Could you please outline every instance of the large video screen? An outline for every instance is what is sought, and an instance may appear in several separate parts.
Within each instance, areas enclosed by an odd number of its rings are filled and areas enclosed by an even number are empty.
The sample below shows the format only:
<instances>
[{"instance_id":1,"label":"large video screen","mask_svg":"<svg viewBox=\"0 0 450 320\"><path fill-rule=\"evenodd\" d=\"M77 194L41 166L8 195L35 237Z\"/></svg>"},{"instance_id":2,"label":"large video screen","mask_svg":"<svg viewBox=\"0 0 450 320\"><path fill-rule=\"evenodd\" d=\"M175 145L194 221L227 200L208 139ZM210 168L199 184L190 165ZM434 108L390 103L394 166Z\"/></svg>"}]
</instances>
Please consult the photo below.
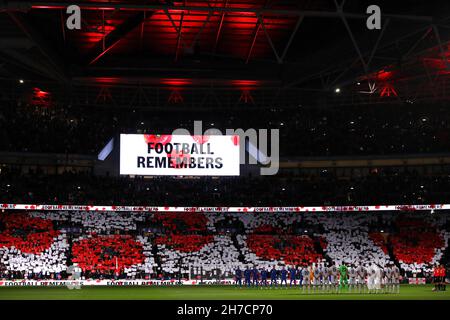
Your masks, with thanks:
<instances>
[{"instance_id":1,"label":"large video screen","mask_svg":"<svg viewBox=\"0 0 450 320\"><path fill-rule=\"evenodd\" d=\"M240 173L240 156L239 135L228 136L212 135L207 136L173 135L133 134L121 134L120 139L120 175L166 176L238 176Z\"/></svg>"}]
</instances>

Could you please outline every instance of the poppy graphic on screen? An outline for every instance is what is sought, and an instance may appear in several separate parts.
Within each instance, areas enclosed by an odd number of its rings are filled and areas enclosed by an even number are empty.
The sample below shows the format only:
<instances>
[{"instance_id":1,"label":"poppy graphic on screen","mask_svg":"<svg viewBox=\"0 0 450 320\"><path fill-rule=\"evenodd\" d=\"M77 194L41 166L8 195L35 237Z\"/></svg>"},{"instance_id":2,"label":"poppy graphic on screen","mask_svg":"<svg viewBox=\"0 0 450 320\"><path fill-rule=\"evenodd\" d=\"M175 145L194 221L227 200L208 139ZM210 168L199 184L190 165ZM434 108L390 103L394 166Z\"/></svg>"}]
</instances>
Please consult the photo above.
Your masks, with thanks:
<instances>
[{"instance_id":1,"label":"poppy graphic on screen","mask_svg":"<svg viewBox=\"0 0 450 320\"><path fill-rule=\"evenodd\" d=\"M233 143L233 145L237 146L239 143L239 136L237 135L233 135L231 138L231 139Z\"/></svg>"},{"instance_id":2,"label":"poppy graphic on screen","mask_svg":"<svg viewBox=\"0 0 450 320\"><path fill-rule=\"evenodd\" d=\"M177 169L179 169L184 168L190 164L190 160L191 158L190 154L186 154L181 151L179 152L173 151L172 153L167 155L170 160L173 167Z\"/></svg>"},{"instance_id":3,"label":"poppy graphic on screen","mask_svg":"<svg viewBox=\"0 0 450 320\"><path fill-rule=\"evenodd\" d=\"M203 144L207 142L208 142L210 137L206 135L193 135L192 137L195 142L199 144Z\"/></svg>"},{"instance_id":4,"label":"poppy graphic on screen","mask_svg":"<svg viewBox=\"0 0 450 320\"><path fill-rule=\"evenodd\" d=\"M155 135L147 134L143 136L147 144L150 143L155 143L153 144L160 143L164 145L165 145L171 142L172 138L172 135Z\"/></svg>"}]
</instances>

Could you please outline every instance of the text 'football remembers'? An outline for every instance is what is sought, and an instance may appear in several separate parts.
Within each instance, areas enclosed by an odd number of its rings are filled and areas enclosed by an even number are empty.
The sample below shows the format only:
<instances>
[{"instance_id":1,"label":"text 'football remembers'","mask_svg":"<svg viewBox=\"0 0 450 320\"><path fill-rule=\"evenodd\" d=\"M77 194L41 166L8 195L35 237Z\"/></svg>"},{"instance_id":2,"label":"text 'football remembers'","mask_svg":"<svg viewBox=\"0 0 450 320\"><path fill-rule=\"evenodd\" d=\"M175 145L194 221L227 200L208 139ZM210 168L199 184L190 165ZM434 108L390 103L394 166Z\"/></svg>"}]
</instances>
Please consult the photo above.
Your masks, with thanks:
<instances>
[{"instance_id":1,"label":"text 'football remembers'","mask_svg":"<svg viewBox=\"0 0 450 320\"><path fill-rule=\"evenodd\" d=\"M164 157L156 156L146 156L148 157L137 156L137 162L138 168L188 168L211 169L221 169L223 166L223 159L220 157L213 157L214 153L211 149L210 143L206 143L202 144L198 143L165 143L167 144L149 142L148 145L148 154L150 155L155 154L160 155L164 153L168 156Z\"/></svg>"}]
</instances>

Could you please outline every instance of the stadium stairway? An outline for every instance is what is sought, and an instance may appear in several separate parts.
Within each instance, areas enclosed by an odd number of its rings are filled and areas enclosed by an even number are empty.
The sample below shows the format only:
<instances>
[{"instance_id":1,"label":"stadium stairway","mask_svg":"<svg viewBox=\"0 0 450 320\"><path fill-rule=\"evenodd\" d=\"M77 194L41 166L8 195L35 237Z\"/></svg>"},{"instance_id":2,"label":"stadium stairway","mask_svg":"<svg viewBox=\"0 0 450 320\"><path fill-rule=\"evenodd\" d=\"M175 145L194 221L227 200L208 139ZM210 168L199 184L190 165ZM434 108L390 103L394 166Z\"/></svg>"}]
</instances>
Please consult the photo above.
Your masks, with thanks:
<instances>
[{"instance_id":1,"label":"stadium stairway","mask_svg":"<svg viewBox=\"0 0 450 320\"><path fill-rule=\"evenodd\" d=\"M450 268L450 247L448 244L444 251L440 262L444 265L447 269ZM444 226L441 227L446 230L450 230L450 222L447 221L446 225Z\"/></svg>"},{"instance_id":2,"label":"stadium stairway","mask_svg":"<svg viewBox=\"0 0 450 320\"><path fill-rule=\"evenodd\" d=\"M388 254L390 258L399 269L400 270L402 270L400 262L396 259L393 248L392 244L389 240L389 236L388 239L386 246L388 253Z\"/></svg>"},{"instance_id":3,"label":"stadium stairway","mask_svg":"<svg viewBox=\"0 0 450 320\"><path fill-rule=\"evenodd\" d=\"M320 239L316 237L313 237L313 239L314 249L315 249L317 253L321 254L324 259L325 257L326 262L330 265L332 265L334 264L332 259L326 254L322 247L321 242L320 244Z\"/></svg>"},{"instance_id":4,"label":"stadium stairway","mask_svg":"<svg viewBox=\"0 0 450 320\"><path fill-rule=\"evenodd\" d=\"M232 234L231 236L232 242L234 246L238 251L239 253L238 258L239 262L245 263L245 257L243 253L242 252L241 248L237 239L236 234Z\"/></svg>"},{"instance_id":5,"label":"stadium stairway","mask_svg":"<svg viewBox=\"0 0 450 320\"><path fill-rule=\"evenodd\" d=\"M450 266L450 246L447 246L444 252L440 262L441 263L448 269Z\"/></svg>"},{"instance_id":6,"label":"stadium stairway","mask_svg":"<svg viewBox=\"0 0 450 320\"><path fill-rule=\"evenodd\" d=\"M72 257L73 259L72 250L72 246L73 242L72 237L67 237L67 241L69 245L70 250L68 250L66 254L67 258L67 265L70 266L72 265Z\"/></svg>"},{"instance_id":7,"label":"stadium stairway","mask_svg":"<svg viewBox=\"0 0 450 320\"><path fill-rule=\"evenodd\" d=\"M152 244L152 248L151 252L154 258L154 260L157 265L158 270L162 270L162 267L161 258L159 254L158 248L156 243L153 237L153 239L151 239Z\"/></svg>"}]
</instances>

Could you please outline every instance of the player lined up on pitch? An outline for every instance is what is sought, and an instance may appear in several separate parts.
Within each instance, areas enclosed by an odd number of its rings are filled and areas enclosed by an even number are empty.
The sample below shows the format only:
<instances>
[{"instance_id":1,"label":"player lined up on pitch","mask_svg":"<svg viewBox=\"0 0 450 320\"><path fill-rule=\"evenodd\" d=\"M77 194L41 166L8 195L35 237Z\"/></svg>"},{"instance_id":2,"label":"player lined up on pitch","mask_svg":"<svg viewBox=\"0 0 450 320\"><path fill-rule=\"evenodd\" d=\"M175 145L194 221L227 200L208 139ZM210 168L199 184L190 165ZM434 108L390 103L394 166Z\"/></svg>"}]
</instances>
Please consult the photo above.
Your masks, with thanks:
<instances>
[{"instance_id":1,"label":"player lined up on pitch","mask_svg":"<svg viewBox=\"0 0 450 320\"><path fill-rule=\"evenodd\" d=\"M242 270L238 267L235 271L235 284L240 288L246 287L249 288L272 289L285 288L299 288L305 293L340 293L344 292L361 294L366 293L399 293L400 287L400 270L396 265L392 264L387 265L383 268L374 263L367 265L363 265L358 263L351 265L342 264L338 265L330 265L326 263L313 263L312 265L284 267L278 269L274 266L270 269L263 268L259 269L255 266Z\"/></svg>"}]
</instances>

